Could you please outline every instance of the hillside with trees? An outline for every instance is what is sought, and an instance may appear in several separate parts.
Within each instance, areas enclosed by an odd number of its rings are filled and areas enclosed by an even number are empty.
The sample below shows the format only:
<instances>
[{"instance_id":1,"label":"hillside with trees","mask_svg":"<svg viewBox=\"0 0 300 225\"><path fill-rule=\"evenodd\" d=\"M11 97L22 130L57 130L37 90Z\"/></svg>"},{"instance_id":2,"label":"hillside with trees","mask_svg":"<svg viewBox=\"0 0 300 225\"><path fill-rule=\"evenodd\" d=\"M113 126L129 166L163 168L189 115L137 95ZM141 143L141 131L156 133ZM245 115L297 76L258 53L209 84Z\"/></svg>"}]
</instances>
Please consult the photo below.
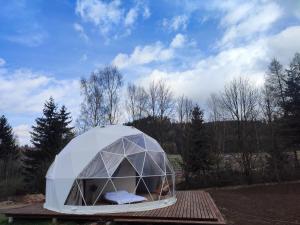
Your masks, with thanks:
<instances>
[{"instance_id":1,"label":"hillside with trees","mask_svg":"<svg viewBox=\"0 0 300 225\"><path fill-rule=\"evenodd\" d=\"M300 179L299 155L300 141L300 54L296 53L288 66L284 67L277 59L272 59L266 71L264 84L261 88L242 76L234 79L227 83L221 91L210 95L206 105L199 105L187 96L175 96L167 82L163 80L154 81L145 86L130 83L124 88L123 74L114 66L107 66L92 73L89 77L80 79L82 100L80 114L73 124L71 115L65 106L58 107L53 98L46 101L41 116L36 119L31 134L31 146L18 146L15 135L4 114L0 119L0 197L29 192L45 192L45 176L48 168L56 156L73 137L93 127L119 123L125 120L127 125L136 127L156 139L179 167L182 178L179 187L188 188L269 182L279 182Z\"/></svg>"}]
</instances>

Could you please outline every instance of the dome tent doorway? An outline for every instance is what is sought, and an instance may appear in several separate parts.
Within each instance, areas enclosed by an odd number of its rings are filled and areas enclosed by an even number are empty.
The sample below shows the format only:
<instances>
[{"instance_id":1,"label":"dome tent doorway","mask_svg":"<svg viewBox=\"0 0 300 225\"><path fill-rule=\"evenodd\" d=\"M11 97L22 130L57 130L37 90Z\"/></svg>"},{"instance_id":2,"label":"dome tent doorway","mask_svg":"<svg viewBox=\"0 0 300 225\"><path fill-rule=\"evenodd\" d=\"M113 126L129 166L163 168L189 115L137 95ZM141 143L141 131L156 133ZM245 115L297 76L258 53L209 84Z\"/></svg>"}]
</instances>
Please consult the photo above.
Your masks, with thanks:
<instances>
[{"instance_id":1,"label":"dome tent doorway","mask_svg":"<svg viewBox=\"0 0 300 225\"><path fill-rule=\"evenodd\" d=\"M55 160L48 170L46 178L46 200L44 207L51 210L67 213L84 214L141 211L164 207L172 204L176 202L175 189L175 174L163 150L156 140L136 129L132 127L117 125L93 128L87 132L75 138L56 156ZM127 194L137 201L128 202L123 199L124 193L129 193ZM106 197L110 195L118 198L115 201L108 202Z\"/></svg>"}]
</instances>

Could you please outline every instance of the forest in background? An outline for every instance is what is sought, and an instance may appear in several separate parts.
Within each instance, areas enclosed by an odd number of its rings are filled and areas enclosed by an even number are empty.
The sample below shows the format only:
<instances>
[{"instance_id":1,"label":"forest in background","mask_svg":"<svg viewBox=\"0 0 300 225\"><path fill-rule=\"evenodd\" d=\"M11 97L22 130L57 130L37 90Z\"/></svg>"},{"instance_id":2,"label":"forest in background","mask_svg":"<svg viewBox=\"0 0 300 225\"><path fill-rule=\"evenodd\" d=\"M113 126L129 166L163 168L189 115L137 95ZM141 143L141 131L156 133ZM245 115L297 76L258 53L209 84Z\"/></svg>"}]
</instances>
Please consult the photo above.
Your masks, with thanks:
<instances>
[{"instance_id":1,"label":"forest in background","mask_svg":"<svg viewBox=\"0 0 300 225\"><path fill-rule=\"evenodd\" d=\"M4 114L0 119L0 198L25 193L43 193L45 189L45 173L55 157L73 137L93 127L108 124L116 124L124 110L130 119L126 124L137 128L158 140L167 153L173 155L179 155L178 162L182 171L183 182L177 186L181 188L188 188L269 182L278 182L299 179L300 175L300 169L298 156L300 148L300 54L296 53L292 59L289 66L285 68L275 59L271 61L266 71L264 87L258 87L249 80L241 76L226 84L221 92L213 93L208 100L205 110L186 96L175 97L166 81L162 80L150 83L148 87L144 87L129 83L126 88L126 95L124 100L120 94L124 85L123 77L117 67L107 66L92 73L89 77L81 79L81 93L83 98L80 115L73 123L72 118L65 106L59 107L52 98L46 101L41 118L37 118L32 128L31 137L32 146L18 146L12 129Z\"/></svg>"}]
</instances>

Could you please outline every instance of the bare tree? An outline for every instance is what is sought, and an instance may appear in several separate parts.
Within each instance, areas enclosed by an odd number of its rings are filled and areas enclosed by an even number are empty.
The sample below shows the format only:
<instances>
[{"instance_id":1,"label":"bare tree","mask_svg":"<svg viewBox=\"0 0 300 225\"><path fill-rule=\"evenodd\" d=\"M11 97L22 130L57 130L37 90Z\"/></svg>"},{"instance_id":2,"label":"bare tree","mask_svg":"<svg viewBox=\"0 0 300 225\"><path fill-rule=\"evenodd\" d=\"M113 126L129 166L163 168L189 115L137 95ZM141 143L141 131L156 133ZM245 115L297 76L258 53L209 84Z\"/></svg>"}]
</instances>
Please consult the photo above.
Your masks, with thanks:
<instances>
[{"instance_id":1,"label":"bare tree","mask_svg":"<svg viewBox=\"0 0 300 225\"><path fill-rule=\"evenodd\" d=\"M258 98L259 100L258 90L246 79L241 78L233 80L229 85L225 86L225 90L221 97L221 102L222 106L233 120L240 121L252 121L256 119L258 115Z\"/></svg>"},{"instance_id":2,"label":"bare tree","mask_svg":"<svg viewBox=\"0 0 300 225\"><path fill-rule=\"evenodd\" d=\"M221 121L223 119L223 115L222 111L220 95L219 97L218 94L214 93L212 93L209 97L207 101L208 110L209 114L209 120L213 122Z\"/></svg>"},{"instance_id":3,"label":"bare tree","mask_svg":"<svg viewBox=\"0 0 300 225\"><path fill-rule=\"evenodd\" d=\"M126 107L133 121L134 120L140 119L142 118L145 116L146 116L148 100L149 100L149 97L147 93L143 87L137 86L133 84L129 83L127 87L127 94Z\"/></svg>"},{"instance_id":4,"label":"bare tree","mask_svg":"<svg viewBox=\"0 0 300 225\"><path fill-rule=\"evenodd\" d=\"M185 111L184 113L185 109L184 111L185 96L184 95L180 96L178 99L177 97L176 104L176 110L178 119L180 123L183 123L184 119Z\"/></svg>"},{"instance_id":5,"label":"bare tree","mask_svg":"<svg viewBox=\"0 0 300 225\"><path fill-rule=\"evenodd\" d=\"M265 150L268 154L266 158L267 159L267 163L277 181L280 182L282 178L282 168L284 167L286 155L285 156L284 150L280 144L279 145L280 139L278 129L278 123L274 120L278 114L278 108L277 106L278 102L270 87L267 83L266 83L261 92L261 97L260 106L262 110L263 114L263 119L265 122L265 130L266 128L265 137Z\"/></svg>"},{"instance_id":6,"label":"bare tree","mask_svg":"<svg viewBox=\"0 0 300 225\"><path fill-rule=\"evenodd\" d=\"M140 119L146 116L147 112L147 107L149 100L149 96L145 89L142 87L138 86L137 89L137 96L136 94L137 102L137 111L138 119Z\"/></svg>"},{"instance_id":7,"label":"bare tree","mask_svg":"<svg viewBox=\"0 0 300 225\"><path fill-rule=\"evenodd\" d=\"M120 88L122 87L123 83L123 77L121 73L119 71L116 66L107 66L102 70L100 72L100 78L102 81L105 96L106 100L107 110L107 114L106 114L109 124L114 124L116 123L118 118L117 115L120 97L119 94Z\"/></svg>"},{"instance_id":8,"label":"bare tree","mask_svg":"<svg viewBox=\"0 0 300 225\"><path fill-rule=\"evenodd\" d=\"M221 104L226 116L230 119L233 120L236 125L236 138L235 147L239 154L235 154L239 163L248 182L250 183L252 178L252 170L254 162L254 153L258 151L259 147L258 143L257 134L256 124L258 115L258 101L259 97L257 89L246 79L240 78L234 80L228 85L226 86L224 92L220 95Z\"/></svg>"},{"instance_id":9,"label":"bare tree","mask_svg":"<svg viewBox=\"0 0 300 225\"><path fill-rule=\"evenodd\" d=\"M102 86L102 81L96 73L92 73L88 79L82 78L80 82L81 84L81 94L84 98L81 104L80 116L76 121L79 132L83 132L92 127L103 125L105 121L104 117L106 109L105 108L104 95Z\"/></svg>"},{"instance_id":10,"label":"bare tree","mask_svg":"<svg viewBox=\"0 0 300 225\"><path fill-rule=\"evenodd\" d=\"M194 106L194 104L192 100L188 98L183 95L178 98L177 97L176 104L176 110L178 121L181 123L185 122L189 122L191 118L191 113Z\"/></svg>"},{"instance_id":11,"label":"bare tree","mask_svg":"<svg viewBox=\"0 0 300 225\"><path fill-rule=\"evenodd\" d=\"M158 84L153 81L152 81L149 86L149 102L148 106L149 110L149 115L153 117L157 116L158 106Z\"/></svg>"},{"instance_id":12,"label":"bare tree","mask_svg":"<svg viewBox=\"0 0 300 225\"><path fill-rule=\"evenodd\" d=\"M174 104L173 98L171 90L169 86L167 86L166 82L162 80L161 79L158 83L157 88L157 95L158 113L158 114L161 120L162 119L166 116L168 116L172 113Z\"/></svg>"},{"instance_id":13,"label":"bare tree","mask_svg":"<svg viewBox=\"0 0 300 225\"><path fill-rule=\"evenodd\" d=\"M137 89L136 85L129 83L127 86L127 98L125 104L126 104L126 108L133 121L136 120L137 116L137 96L136 98L137 93Z\"/></svg>"},{"instance_id":14,"label":"bare tree","mask_svg":"<svg viewBox=\"0 0 300 225\"><path fill-rule=\"evenodd\" d=\"M268 85L264 85L264 86L261 91L260 101L259 101L262 113L263 113L263 119L268 123L272 123L277 113L277 105L276 100L273 94Z\"/></svg>"},{"instance_id":15,"label":"bare tree","mask_svg":"<svg viewBox=\"0 0 300 225\"><path fill-rule=\"evenodd\" d=\"M209 144L211 150L214 154L215 165L216 171L217 176L221 176L220 171L221 164L224 159L225 144L227 139L227 126L226 122L224 122L223 110L221 104L221 97L214 93L209 96L207 103L207 106L209 114L209 118L211 125L210 127L209 125L209 135L210 133Z\"/></svg>"},{"instance_id":16,"label":"bare tree","mask_svg":"<svg viewBox=\"0 0 300 225\"><path fill-rule=\"evenodd\" d=\"M81 94L83 97L83 101L81 104L81 108L80 115L76 121L79 132L83 132L92 127L103 125L108 124L106 123L112 124L117 121L117 116L119 100L119 92L122 85L122 75L115 66L108 66L103 69L92 73L88 79L84 78L81 79Z\"/></svg>"}]
</instances>

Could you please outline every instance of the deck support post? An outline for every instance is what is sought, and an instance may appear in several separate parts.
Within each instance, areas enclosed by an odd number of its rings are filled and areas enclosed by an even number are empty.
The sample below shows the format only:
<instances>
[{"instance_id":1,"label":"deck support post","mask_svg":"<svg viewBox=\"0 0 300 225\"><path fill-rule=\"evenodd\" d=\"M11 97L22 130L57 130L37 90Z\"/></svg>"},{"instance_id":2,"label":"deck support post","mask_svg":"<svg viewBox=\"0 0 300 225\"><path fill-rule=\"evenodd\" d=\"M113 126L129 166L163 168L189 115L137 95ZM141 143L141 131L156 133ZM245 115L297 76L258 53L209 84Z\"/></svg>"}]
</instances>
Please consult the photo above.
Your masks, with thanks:
<instances>
[{"instance_id":1,"label":"deck support post","mask_svg":"<svg viewBox=\"0 0 300 225\"><path fill-rule=\"evenodd\" d=\"M13 217L8 217L8 222L9 224L13 223Z\"/></svg>"},{"instance_id":2,"label":"deck support post","mask_svg":"<svg viewBox=\"0 0 300 225\"><path fill-rule=\"evenodd\" d=\"M53 217L55 218L52 218L52 224L57 224L57 218Z\"/></svg>"}]
</instances>

